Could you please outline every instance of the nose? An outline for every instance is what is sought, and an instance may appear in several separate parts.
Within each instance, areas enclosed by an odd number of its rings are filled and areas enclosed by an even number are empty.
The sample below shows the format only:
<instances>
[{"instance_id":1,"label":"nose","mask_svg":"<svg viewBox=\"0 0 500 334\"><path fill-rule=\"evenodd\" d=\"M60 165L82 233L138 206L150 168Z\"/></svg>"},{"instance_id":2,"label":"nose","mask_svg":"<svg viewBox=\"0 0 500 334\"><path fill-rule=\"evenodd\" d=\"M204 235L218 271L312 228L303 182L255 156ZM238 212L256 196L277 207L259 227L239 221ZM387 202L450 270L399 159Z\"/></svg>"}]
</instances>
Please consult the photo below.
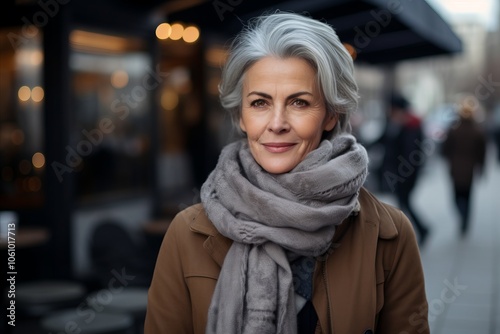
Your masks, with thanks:
<instances>
[{"instance_id":1,"label":"nose","mask_svg":"<svg viewBox=\"0 0 500 334\"><path fill-rule=\"evenodd\" d=\"M275 106L271 112L270 115L270 120L268 124L268 130L275 133L285 133L289 131L290 129L290 125L288 121L286 111L284 106Z\"/></svg>"}]
</instances>

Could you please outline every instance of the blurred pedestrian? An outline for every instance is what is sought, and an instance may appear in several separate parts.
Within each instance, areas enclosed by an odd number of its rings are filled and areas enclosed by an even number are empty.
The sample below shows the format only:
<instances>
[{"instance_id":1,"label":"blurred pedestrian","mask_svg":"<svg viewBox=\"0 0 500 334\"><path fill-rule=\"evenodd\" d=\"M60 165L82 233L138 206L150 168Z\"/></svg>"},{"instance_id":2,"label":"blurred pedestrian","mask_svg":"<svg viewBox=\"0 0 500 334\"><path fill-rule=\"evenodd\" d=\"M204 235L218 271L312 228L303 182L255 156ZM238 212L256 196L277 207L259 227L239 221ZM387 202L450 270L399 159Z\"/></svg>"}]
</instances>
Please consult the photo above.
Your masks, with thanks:
<instances>
[{"instance_id":1,"label":"blurred pedestrian","mask_svg":"<svg viewBox=\"0 0 500 334\"><path fill-rule=\"evenodd\" d=\"M497 161L500 162L500 102L498 102L493 112L492 122L493 132L493 140L495 144L496 148L497 156Z\"/></svg>"},{"instance_id":2,"label":"blurred pedestrian","mask_svg":"<svg viewBox=\"0 0 500 334\"><path fill-rule=\"evenodd\" d=\"M396 195L398 205L409 217L417 231L420 245L423 245L429 233L429 229L421 220L413 207L411 200L411 196L415 187L422 167L426 160L426 152L422 149L423 135L422 122L420 118L414 114L407 99L397 93L393 93L389 99L389 106L386 130L378 142L382 144L384 148L384 156L381 168L382 185L387 188Z\"/></svg>"},{"instance_id":3,"label":"blurred pedestrian","mask_svg":"<svg viewBox=\"0 0 500 334\"><path fill-rule=\"evenodd\" d=\"M475 120L474 117L478 110L478 101L472 96L464 97L459 106L459 121L451 127L443 144L442 149L442 153L448 162L453 186L455 202L461 217L460 231L462 236L466 235L469 228L470 214L471 192L475 173L480 174L483 172L486 150L486 136Z\"/></svg>"}]
</instances>

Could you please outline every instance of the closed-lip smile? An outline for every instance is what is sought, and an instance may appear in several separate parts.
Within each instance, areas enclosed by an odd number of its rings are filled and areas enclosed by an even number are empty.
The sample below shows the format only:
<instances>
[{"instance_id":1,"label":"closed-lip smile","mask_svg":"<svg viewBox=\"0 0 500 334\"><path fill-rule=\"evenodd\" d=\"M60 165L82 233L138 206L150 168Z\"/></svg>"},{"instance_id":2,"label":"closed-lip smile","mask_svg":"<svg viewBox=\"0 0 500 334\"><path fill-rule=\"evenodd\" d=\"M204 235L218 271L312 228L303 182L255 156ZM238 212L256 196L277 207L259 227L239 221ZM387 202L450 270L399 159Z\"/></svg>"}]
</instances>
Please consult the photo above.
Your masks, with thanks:
<instances>
[{"instance_id":1,"label":"closed-lip smile","mask_svg":"<svg viewBox=\"0 0 500 334\"><path fill-rule=\"evenodd\" d=\"M279 142L270 142L268 143L264 143L262 144L266 150L272 153L282 153L288 151L293 148L296 144L297 143Z\"/></svg>"}]
</instances>

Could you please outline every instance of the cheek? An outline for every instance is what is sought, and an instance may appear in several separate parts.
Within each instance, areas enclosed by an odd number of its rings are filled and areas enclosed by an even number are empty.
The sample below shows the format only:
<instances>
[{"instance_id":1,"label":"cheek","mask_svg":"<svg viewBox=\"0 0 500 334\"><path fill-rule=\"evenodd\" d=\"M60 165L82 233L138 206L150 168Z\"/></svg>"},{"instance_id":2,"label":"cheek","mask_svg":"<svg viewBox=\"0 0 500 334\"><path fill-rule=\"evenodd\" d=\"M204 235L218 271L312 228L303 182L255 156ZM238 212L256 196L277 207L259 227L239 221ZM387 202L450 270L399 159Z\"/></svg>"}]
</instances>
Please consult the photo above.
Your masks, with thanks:
<instances>
[{"instance_id":1,"label":"cheek","mask_svg":"<svg viewBox=\"0 0 500 334\"><path fill-rule=\"evenodd\" d=\"M314 121L313 121L306 124L302 124L298 129L298 131L303 139L316 142L322 136L324 129L322 122Z\"/></svg>"},{"instance_id":2,"label":"cheek","mask_svg":"<svg viewBox=\"0 0 500 334\"><path fill-rule=\"evenodd\" d=\"M248 139L252 139L254 140L258 139L265 129L267 124L257 117L251 117L247 115L242 115L241 119L240 120L240 127L246 134Z\"/></svg>"}]
</instances>

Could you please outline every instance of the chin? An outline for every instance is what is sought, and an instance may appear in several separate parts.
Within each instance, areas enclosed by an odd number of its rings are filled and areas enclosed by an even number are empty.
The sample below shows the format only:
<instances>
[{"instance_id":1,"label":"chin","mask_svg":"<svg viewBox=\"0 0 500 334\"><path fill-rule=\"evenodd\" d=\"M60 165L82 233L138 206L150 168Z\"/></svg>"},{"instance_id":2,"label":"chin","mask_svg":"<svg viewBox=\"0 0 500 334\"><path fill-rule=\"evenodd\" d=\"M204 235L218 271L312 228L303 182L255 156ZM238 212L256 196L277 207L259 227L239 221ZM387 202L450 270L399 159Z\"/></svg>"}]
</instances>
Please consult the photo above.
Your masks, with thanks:
<instances>
[{"instance_id":1,"label":"chin","mask_svg":"<svg viewBox=\"0 0 500 334\"><path fill-rule=\"evenodd\" d=\"M288 172L292 170L295 166L283 165L284 164L279 165L269 164L261 164L261 167L266 171L271 174L283 174Z\"/></svg>"}]
</instances>

